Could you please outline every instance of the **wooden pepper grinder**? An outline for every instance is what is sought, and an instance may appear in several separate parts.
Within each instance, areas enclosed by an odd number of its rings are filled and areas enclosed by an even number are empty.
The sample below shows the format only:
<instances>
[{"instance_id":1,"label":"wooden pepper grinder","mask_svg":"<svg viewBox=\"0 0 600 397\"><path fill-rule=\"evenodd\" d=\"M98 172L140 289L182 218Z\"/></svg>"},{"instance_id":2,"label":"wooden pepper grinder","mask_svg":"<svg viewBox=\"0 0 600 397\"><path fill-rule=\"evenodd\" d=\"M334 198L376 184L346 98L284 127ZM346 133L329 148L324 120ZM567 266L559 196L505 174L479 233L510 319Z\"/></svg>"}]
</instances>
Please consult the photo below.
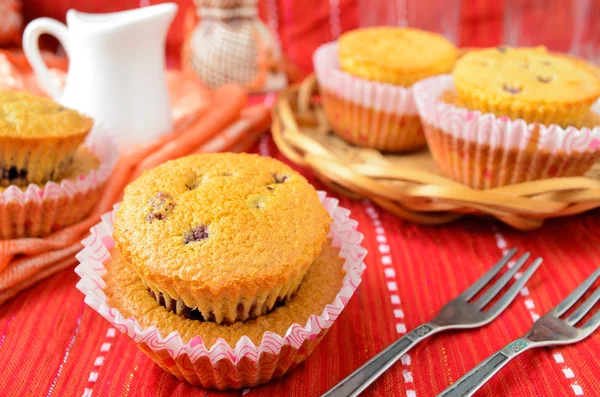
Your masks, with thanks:
<instances>
[{"instance_id":1,"label":"wooden pepper grinder","mask_svg":"<svg viewBox=\"0 0 600 397\"><path fill-rule=\"evenodd\" d=\"M234 83L245 87L251 92L266 92L282 90L288 83L283 69L282 54L278 41L259 18L257 0L195 0L198 22L189 40L187 56L183 57L186 67L194 71L208 87L215 88L228 83Z\"/></svg>"}]
</instances>

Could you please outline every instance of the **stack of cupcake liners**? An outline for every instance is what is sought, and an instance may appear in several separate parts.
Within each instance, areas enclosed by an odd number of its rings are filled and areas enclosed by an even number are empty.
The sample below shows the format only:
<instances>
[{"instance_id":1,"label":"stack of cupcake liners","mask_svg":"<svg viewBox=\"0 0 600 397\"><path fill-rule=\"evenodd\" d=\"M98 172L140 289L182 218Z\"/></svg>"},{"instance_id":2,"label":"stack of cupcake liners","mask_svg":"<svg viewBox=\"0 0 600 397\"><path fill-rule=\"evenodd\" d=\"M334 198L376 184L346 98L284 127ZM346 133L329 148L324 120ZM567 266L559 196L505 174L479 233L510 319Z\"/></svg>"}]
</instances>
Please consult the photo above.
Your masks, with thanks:
<instances>
[{"instance_id":1,"label":"stack of cupcake liners","mask_svg":"<svg viewBox=\"0 0 600 397\"><path fill-rule=\"evenodd\" d=\"M85 296L85 302L102 316L117 329L131 338L138 347L166 371L191 384L213 389L236 389L256 386L283 375L293 369L308 357L343 310L361 281L361 276L365 269L364 259L367 251L360 245L363 237L356 229L357 222L349 218L350 211L338 206L338 200L326 196L325 192L318 192L320 200L333 219L328 237L333 247L339 249L339 256L344 259L343 269L346 273L342 286L334 301L327 305L322 313L316 313L310 316L305 325L291 324L284 336L266 331L258 347L245 335L232 348L221 338L212 346L206 346L199 335L186 343L176 331L164 336L155 326L145 328L134 318L125 318L119 311L108 304L103 277L106 273L104 264L110 257L110 252L115 243L112 237L115 210L102 216L102 221L91 229L91 235L83 241L84 249L76 255L80 263L75 270L80 277L77 287Z\"/></svg>"}]
</instances>

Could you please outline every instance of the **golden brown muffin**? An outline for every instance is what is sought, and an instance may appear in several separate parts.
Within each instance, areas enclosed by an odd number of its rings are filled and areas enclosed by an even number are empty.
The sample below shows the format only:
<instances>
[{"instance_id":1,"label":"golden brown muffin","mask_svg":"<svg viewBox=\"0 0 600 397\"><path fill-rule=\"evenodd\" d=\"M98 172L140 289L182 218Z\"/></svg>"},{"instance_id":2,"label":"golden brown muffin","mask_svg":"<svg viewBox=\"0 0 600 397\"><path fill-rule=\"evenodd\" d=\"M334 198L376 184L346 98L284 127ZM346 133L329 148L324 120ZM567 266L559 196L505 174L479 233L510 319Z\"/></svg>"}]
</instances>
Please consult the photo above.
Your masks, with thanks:
<instances>
[{"instance_id":1,"label":"golden brown muffin","mask_svg":"<svg viewBox=\"0 0 600 397\"><path fill-rule=\"evenodd\" d=\"M60 180L72 161L75 152L91 129L94 122L89 118L81 115L76 111L67 109L47 98L33 95L27 92L9 91L0 91L0 159L0 185L5 186L13 184L22 186L31 183L40 185L50 180Z\"/></svg>"},{"instance_id":2,"label":"golden brown muffin","mask_svg":"<svg viewBox=\"0 0 600 397\"><path fill-rule=\"evenodd\" d=\"M99 168L101 164L100 159L87 148L81 145L74 153L72 162L64 173L62 179L54 182L59 183L63 180L70 180L75 181L83 175L85 175ZM6 190L7 186L0 186L0 192ZM20 186L20 190L26 190L27 186Z\"/></svg>"},{"instance_id":3,"label":"golden brown muffin","mask_svg":"<svg viewBox=\"0 0 600 397\"><path fill-rule=\"evenodd\" d=\"M600 95L600 78L589 66L564 56L549 53L544 47L526 48L512 48L503 46L470 52L458 60L453 72L453 77L459 101L469 109L517 119L521 118L528 122L538 122L545 125L556 124L566 127L571 126L579 127L591 106Z\"/></svg>"},{"instance_id":4,"label":"golden brown muffin","mask_svg":"<svg viewBox=\"0 0 600 397\"><path fill-rule=\"evenodd\" d=\"M170 310L187 317L196 317L218 323L231 323L265 314L277 304L290 298L297 289L311 263L320 253L329 230L330 218L314 190L302 176L277 160L256 155L224 153L190 156L165 163L145 173L125 189L124 199L116 215L114 237L119 251L132 266L141 279Z\"/></svg>"},{"instance_id":5,"label":"golden brown muffin","mask_svg":"<svg viewBox=\"0 0 600 397\"><path fill-rule=\"evenodd\" d=\"M332 303L342 287L344 275L343 266L344 260L338 257L339 250L326 243L321 253L307 271L303 282L294 296L290 301L264 316L243 322L239 321L230 325L184 318L171 312L157 302L132 268L116 251L111 252L112 258L106 263L107 273L103 278L107 283L106 292L110 306L116 308L126 317L133 317L144 327L156 326L164 337L174 331L178 331L185 343L197 336L201 337L208 349L221 337L231 346L235 346L242 336L248 336L258 347L265 332L270 331L283 337L290 326L295 323L303 326L311 315L320 315L327 304Z\"/></svg>"},{"instance_id":6,"label":"golden brown muffin","mask_svg":"<svg viewBox=\"0 0 600 397\"><path fill-rule=\"evenodd\" d=\"M348 73L369 80L404 86L410 86L419 80L429 77L450 72L458 55L458 50L453 44L442 36L437 34L417 29L392 27L376 27L353 30L342 35L339 40L339 55L341 68Z\"/></svg>"}]
</instances>

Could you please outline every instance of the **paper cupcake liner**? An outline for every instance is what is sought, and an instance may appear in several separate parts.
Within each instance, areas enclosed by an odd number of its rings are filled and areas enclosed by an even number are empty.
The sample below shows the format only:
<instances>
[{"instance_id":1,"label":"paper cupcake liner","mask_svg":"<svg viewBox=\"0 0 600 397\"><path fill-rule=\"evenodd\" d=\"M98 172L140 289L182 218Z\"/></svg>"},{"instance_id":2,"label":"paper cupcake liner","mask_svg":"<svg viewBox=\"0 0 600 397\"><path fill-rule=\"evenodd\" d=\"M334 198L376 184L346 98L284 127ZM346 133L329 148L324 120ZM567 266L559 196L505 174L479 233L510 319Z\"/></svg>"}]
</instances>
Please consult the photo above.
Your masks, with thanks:
<instances>
[{"instance_id":1,"label":"paper cupcake liner","mask_svg":"<svg viewBox=\"0 0 600 397\"><path fill-rule=\"evenodd\" d=\"M367 251L360 245L363 235L356 231L357 222L349 218L349 211L338 206L338 200L326 197L325 192L319 192L320 200L333 219L329 235L333 246L340 249L339 256L345 260L343 267L346 273L342 286L334 301L327 305L322 313L310 316L305 325L292 324L283 337L270 331L264 334L258 347L247 336L241 337L233 348L221 338L211 347L207 347L199 336L185 343L176 331L164 336L154 326L145 328L134 318L126 318L116 309L108 305L104 289L106 285L102 277L106 272L104 264L110 257L109 250L115 245L112 236L114 229L114 211L102 216L102 221L91 229L91 235L83 241L84 249L76 255L80 263L75 270L80 277L77 287L85 296L85 302L120 331L126 334L152 359L164 370L191 384L213 389L236 389L256 386L283 375L293 369L311 353L340 314L360 283L365 268L364 259Z\"/></svg>"},{"instance_id":2,"label":"paper cupcake liner","mask_svg":"<svg viewBox=\"0 0 600 397\"><path fill-rule=\"evenodd\" d=\"M441 170L452 179L477 189L485 189L534 180L556 177L577 176L585 174L600 158L600 126L592 128L561 127L554 124L548 126L537 123L526 123L523 119L512 120L506 116L498 117L491 113L483 113L479 111L472 111L439 100L443 93L455 91L451 75L445 75L426 79L414 85L415 99L424 127L428 145L435 161Z\"/></svg>"},{"instance_id":3,"label":"paper cupcake liner","mask_svg":"<svg viewBox=\"0 0 600 397\"><path fill-rule=\"evenodd\" d=\"M31 183L25 189L13 184L0 193L0 239L11 239L25 237L43 237L55 231L78 222L90 213L100 197L102 188L110 175L115 164L118 154L118 149L110 136L100 128L94 128L87 138L84 144L90 151L100 159L100 166L75 180L65 179L58 183L49 180L43 187Z\"/></svg>"},{"instance_id":4,"label":"paper cupcake liner","mask_svg":"<svg viewBox=\"0 0 600 397\"><path fill-rule=\"evenodd\" d=\"M341 70L337 53L337 42L321 45L314 54L313 59L316 76L321 90L323 106L334 133L350 143L360 146L373 148L384 151L405 151L414 150L425 146L425 140L413 95L413 87L405 87L371 81L354 76Z\"/></svg>"},{"instance_id":5,"label":"paper cupcake liner","mask_svg":"<svg viewBox=\"0 0 600 397\"><path fill-rule=\"evenodd\" d=\"M85 138L85 133L65 139L47 139L25 143L22 139L18 139L5 137L0 139L0 185L5 186L15 185L25 186L29 183L37 183L42 184L50 180L60 180L71 163L76 150Z\"/></svg>"}]
</instances>

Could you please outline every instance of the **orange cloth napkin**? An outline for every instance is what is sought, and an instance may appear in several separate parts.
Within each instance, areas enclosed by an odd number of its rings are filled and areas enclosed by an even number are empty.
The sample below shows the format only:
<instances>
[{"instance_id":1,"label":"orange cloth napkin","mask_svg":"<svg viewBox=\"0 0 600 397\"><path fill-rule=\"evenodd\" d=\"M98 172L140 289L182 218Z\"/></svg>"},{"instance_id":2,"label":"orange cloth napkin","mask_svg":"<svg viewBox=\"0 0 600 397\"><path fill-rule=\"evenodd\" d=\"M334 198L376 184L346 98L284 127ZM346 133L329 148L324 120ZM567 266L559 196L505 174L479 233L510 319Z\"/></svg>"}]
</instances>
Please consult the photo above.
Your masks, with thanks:
<instances>
[{"instance_id":1,"label":"orange cloth napkin","mask_svg":"<svg viewBox=\"0 0 600 397\"><path fill-rule=\"evenodd\" d=\"M270 125L270 112L264 105L257 105L246 108L247 96L245 89L233 85L223 86L213 93L194 86L195 82L177 72L170 72L168 80L174 117L174 130L147 144L125 149L121 152L114 170L105 187L101 199L91 214L84 220L44 238L27 238L11 240L0 240L0 304L42 279L76 263L75 255L82 247L80 242L103 213L111 210L114 203L120 200L125 186L144 171L172 159L194 153L229 151L243 151L252 145L255 141Z\"/></svg>"}]
</instances>

